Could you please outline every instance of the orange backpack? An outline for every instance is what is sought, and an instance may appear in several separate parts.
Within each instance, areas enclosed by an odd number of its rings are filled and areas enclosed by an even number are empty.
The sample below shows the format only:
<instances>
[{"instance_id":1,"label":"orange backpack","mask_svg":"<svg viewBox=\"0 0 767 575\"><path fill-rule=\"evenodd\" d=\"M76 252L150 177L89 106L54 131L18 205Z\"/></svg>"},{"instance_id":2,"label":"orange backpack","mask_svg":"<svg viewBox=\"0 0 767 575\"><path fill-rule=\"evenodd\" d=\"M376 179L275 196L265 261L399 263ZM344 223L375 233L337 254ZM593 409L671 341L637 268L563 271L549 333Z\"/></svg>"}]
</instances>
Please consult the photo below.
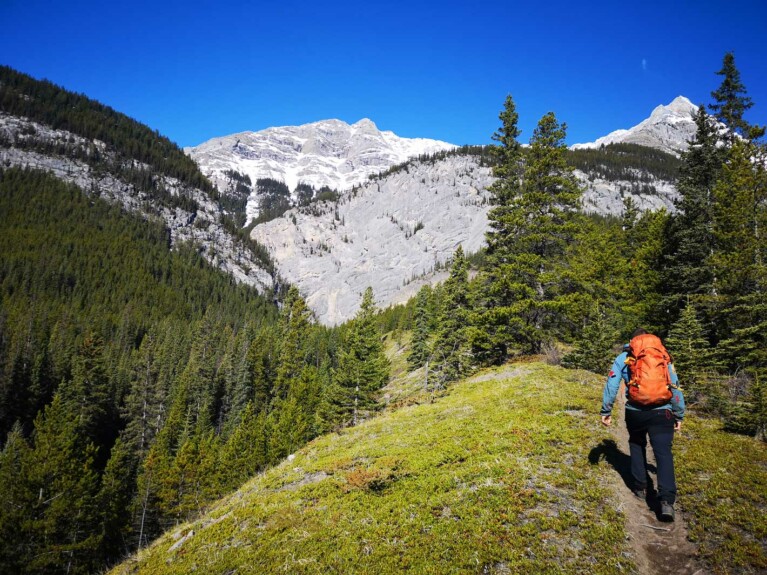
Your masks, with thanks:
<instances>
[{"instance_id":1,"label":"orange backpack","mask_svg":"<svg viewBox=\"0 0 767 575\"><path fill-rule=\"evenodd\" d=\"M664 405L672 399L671 382L668 368L671 358L661 341L657 336L650 334L644 334L634 337L629 344L629 354L626 360L629 368L630 378L628 386L628 401L636 405L646 407L654 407Z\"/></svg>"}]
</instances>

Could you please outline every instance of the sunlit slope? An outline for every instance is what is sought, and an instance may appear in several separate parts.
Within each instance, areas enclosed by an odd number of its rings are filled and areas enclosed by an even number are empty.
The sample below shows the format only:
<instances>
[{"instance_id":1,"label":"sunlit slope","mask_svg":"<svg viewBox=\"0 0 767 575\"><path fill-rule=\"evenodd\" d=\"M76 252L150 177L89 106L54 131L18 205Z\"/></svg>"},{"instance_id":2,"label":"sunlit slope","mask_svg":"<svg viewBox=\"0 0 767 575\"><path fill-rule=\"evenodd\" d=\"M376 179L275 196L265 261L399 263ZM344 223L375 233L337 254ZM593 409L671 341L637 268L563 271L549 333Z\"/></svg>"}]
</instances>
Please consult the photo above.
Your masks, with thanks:
<instances>
[{"instance_id":1,"label":"sunlit slope","mask_svg":"<svg viewBox=\"0 0 767 575\"><path fill-rule=\"evenodd\" d=\"M449 394L429 404L413 405L381 416L355 428L315 440L292 459L254 479L213 508L208 515L161 538L154 546L115 569L114 573L390 573L408 569L418 573L507 573L576 572L609 573L629 570L622 517L616 508L608 479L609 468L589 464L588 454L605 436L594 415L601 385L598 380L541 364L523 364L485 372L453 387Z\"/></svg>"}]
</instances>

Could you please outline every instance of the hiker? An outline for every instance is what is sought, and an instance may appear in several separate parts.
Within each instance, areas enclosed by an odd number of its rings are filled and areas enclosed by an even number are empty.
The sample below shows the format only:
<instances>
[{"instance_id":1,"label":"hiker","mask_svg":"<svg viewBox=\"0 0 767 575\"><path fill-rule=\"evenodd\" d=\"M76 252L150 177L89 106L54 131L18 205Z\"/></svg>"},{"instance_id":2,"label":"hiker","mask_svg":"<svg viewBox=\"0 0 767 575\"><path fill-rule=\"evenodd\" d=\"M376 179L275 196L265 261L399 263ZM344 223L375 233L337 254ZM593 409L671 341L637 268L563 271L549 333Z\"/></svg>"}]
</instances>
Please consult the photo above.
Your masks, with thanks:
<instances>
[{"instance_id":1,"label":"hiker","mask_svg":"<svg viewBox=\"0 0 767 575\"><path fill-rule=\"evenodd\" d=\"M678 378L669 355L659 338L642 329L637 329L632 336L631 342L624 346L624 351L616 357L603 391L603 403L600 414L602 423L606 426L611 426L611 412L622 380L626 385L625 421L628 430L632 474L634 481L633 491L636 496L646 500L647 494L646 449L648 433L657 465L657 487L660 504L660 520L674 521L674 504L677 493L672 452L673 433L680 430L685 412L684 396L677 386Z\"/></svg>"}]
</instances>

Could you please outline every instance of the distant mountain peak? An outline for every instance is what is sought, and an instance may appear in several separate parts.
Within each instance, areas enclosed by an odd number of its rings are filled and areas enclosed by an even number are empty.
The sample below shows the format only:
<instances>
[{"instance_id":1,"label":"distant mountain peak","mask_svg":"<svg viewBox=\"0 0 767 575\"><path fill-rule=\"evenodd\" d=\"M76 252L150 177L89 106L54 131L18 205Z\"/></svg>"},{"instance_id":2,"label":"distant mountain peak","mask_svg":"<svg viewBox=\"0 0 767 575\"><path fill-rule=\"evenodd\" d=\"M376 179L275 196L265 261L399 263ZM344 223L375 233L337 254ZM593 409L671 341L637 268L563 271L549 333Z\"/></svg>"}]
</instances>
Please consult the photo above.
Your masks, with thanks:
<instances>
[{"instance_id":1,"label":"distant mountain peak","mask_svg":"<svg viewBox=\"0 0 767 575\"><path fill-rule=\"evenodd\" d=\"M293 191L299 183L309 184L316 189L326 186L339 191L349 189L366 181L370 175L382 172L413 157L456 148L452 143L422 138L402 138L390 131L381 131L371 119L363 118L351 125L339 119L328 119L298 126L273 127L257 132L244 132L212 139L196 147L186 148L185 152L195 160L204 174L220 187L227 184L226 172L233 170L249 176L252 182L262 178L269 178L283 182ZM247 208L248 222L259 214L259 199L255 194L248 201Z\"/></svg>"},{"instance_id":2,"label":"distant mountain peak","mask_svg":"<svg viewBox=\"0 0 767 575\"><path fill-rule=\"evenodd\" d=\"M698 109L688 98L680 95L667 105L659 105L654 109L649 117L632 128L616 130L594 142L575 144L570 149L578 149L597 148L603 145L618 143L633 143L655 148L674 154L686 150L696 131L694 116Z\"/></svg>"}]
</instances>

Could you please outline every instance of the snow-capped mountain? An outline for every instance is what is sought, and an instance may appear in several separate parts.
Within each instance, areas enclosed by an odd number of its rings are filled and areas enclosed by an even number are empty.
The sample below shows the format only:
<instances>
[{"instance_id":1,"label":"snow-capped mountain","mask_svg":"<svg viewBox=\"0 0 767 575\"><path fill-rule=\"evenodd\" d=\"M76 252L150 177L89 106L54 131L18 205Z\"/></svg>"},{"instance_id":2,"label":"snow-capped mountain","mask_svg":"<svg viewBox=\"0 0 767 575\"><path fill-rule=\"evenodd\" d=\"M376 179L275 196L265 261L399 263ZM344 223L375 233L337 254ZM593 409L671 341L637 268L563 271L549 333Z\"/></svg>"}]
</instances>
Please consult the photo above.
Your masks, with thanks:
<instances>
[{"instance_id":1,"label":"snow-capped mountain","mask_svg":"<svg viewBox=\"0 0 767 575\"><path fill-rule=\"evenodd\" d=\"M619 129L590 143L573 144L572 149L596 148L601 146L616 143L632 143L659 149L677 155L688 148L688 142L694 137L696 130L694 116L699 108L684 96L677 96L668 106L661 105L655 108L649 118L629 129Z\"/></svg>"},{"instance_id":2,"label":"snow-capped mountain","mask_svg":"<svg viewBox=\"0 0 767 575\"><path fill-rule=\"evenodd\" d=\"M370 119L363 119L350 125L340 120L326 120L298 126L277 127L255 132L245 132L212 139L200 145L185 150L198 164L203 172L222 190L227 184L226 172L232 170L248 175L254 185L259 178L269 178L284 182L292 192L299 183L309 184L316 189L326 186L339 191L349 189L365 181L369 175L379 173L412 157L455 148L451 143L421 138L412 139L399 137L390 131L380 131ZM247 222L258 215L258 198L254 191L247 201Z\"/></svg>"}]
</instances>

